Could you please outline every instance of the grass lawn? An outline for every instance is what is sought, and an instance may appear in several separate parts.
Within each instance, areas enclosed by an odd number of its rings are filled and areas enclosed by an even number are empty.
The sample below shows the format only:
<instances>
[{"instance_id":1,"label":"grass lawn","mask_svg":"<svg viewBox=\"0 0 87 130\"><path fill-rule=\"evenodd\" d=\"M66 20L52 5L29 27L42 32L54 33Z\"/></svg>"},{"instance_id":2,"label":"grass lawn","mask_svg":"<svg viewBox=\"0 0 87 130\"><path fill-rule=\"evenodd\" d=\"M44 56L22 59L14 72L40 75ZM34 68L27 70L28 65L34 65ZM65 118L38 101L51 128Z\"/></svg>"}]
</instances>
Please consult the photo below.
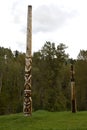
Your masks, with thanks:
<instances>
[{"instance_id":1,"label":"grass lawn","mask_svg":"<svg viewBox=\"0 0 87 130\"><path fill-rule=\"evenodd\" d=\"M54 112L40 111L36 111L35 113L34 111L31 117L26 117L22 114L24 113L18 114L14 114L10 115L0 116L0 130L87 130L87 113L86 111L82 112L73 113L69 112Z\"/></svg>"}]
</instances>

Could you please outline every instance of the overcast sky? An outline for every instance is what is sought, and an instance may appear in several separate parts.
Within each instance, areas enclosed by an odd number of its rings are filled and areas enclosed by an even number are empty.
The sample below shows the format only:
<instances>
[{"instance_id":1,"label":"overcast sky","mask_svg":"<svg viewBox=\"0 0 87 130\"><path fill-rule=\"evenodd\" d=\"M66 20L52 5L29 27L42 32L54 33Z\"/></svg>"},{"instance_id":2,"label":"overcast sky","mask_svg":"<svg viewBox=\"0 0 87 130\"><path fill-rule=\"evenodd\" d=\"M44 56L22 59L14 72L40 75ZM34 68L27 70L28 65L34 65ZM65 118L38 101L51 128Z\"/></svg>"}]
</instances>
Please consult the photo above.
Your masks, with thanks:
<instances>
[{"instance_id":1,"label":"overcast sky","mask_svg":"<svg viewBox=\"0 0 87 130\"><path fill-rule=\"evenodd\" d=\"M46 41L55 42L57 46L60 43L64 43L67 47L68 45L68 49L66 49L66 53L69 53L71 59L72 58L76 58L81 49L87 50L87 4L87 0L4 0L0 1L0 46L10 48L12 51L17 50L22 52L26 52L26 39L27 13L27 9L28 5L32 5L33 24L32 45L33 52L35 51L39 51Z\"/></svg>"}]
</instances>

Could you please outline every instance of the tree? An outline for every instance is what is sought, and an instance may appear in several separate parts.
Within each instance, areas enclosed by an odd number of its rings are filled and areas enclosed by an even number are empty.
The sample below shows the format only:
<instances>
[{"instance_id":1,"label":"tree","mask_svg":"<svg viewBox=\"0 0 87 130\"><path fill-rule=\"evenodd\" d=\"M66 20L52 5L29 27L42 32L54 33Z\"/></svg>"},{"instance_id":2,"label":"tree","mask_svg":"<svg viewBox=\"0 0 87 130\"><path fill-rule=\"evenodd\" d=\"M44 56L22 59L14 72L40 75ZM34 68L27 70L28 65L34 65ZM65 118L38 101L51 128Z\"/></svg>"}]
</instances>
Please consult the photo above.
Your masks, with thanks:
<instances>
[{"instance_id":1,"label":"tree","mask_svg":"<svg viewBox=\"0 0 87 130\"><path fill-rule=\"evenodd\" d=\"M55 43L46 42L45 44L39 52L35 53L34 52L33 59L33 78L34 76L33 81L33 99L34 105L33 103L34 108L39 109L47 109L51 111L53 111L62 110L66 108L67 101L63 99L67 99L66 98L64 94L62 94L62 83L64 83L66 82L62 80L65 80L63 71L64 70L66 58L68 58L68 55L66 55L64 49L67 47L63 44L61 44L56 47L55 48ZM66 87L66 84L68 85L68 83L67 82L65 85ZM35 99L37 100L34 100ZM64 102L65 101L65 104Z\"/></svg>"},{"instance_id":2,"label":"tree","mask_svg":"<svg viewBox=\"0 0 87 130\"><path fill-rule=\"evenodd\" d=\"M14 56L10 49L0 48L1 49L0 54L0 86L1 90L0 97L0 114L3 114L14 113L22 111L23 97L24 81L24 69L25 55L21 53L16 57L14 57ZM4 55L7 55L7 57L5 60Z\"/></svg>"},{"instance_id":3,"label":"tree","mask_svg":"<svg viewBox=\"0 0 87 130\"><path fill-rule=\"evenodd\" d=\"M78 58L79 60L83 60L87 61L87 50L80 50L79 55L78 53Z\"/></svg>"},{"instance_id":4,"label":"tree","mask_svg":"<svg viewBox=\"0 0 87 130\"><path fill-rule=\"evenodd\" d=\"M87 108L87 61L82 59L83 60L77 60L75 64L75 71L76 75L75 73L76 84L77 98L77 104L78 110L86 110Z\"/></svg>"}]
</instances>

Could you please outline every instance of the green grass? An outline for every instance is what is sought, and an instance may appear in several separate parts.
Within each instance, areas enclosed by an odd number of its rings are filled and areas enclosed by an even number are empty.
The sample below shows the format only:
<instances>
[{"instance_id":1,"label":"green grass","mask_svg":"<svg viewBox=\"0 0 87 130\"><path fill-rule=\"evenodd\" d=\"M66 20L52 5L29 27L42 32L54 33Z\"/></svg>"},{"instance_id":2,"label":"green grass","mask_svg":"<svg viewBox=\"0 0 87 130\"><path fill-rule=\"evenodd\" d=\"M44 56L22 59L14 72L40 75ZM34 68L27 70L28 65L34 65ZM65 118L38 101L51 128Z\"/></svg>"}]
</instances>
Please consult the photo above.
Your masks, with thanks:
<instances>
[{"instance_id":1,"label":"green grass","mask_svg":"<svg viewBox=\"0 0 87 130\"><path fill-rule=\"evenodd\" d=\"M35 113L34 111L31 117L25 117L22 113L20 114L15 114L3 116L0 116L0 130L87 130L87 112L79 112L75 113L67 112L54 112L40 111L36 111Z\"/></svg>"}]
</instances>

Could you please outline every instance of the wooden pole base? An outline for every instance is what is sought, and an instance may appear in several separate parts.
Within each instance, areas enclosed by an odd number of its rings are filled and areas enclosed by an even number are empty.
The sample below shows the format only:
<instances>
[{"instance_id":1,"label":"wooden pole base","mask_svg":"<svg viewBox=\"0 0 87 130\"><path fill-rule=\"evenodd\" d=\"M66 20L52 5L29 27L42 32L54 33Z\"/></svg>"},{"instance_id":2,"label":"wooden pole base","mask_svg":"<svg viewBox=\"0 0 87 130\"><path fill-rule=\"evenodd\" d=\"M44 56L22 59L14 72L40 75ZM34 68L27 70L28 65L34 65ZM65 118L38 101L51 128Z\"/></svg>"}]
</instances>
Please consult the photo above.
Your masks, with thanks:
<instances>
[{"instance_id":1,"label":"wooden pole base","mask_svg":"<svg viewBox=\"0 0 87 130\"><path fill-rule=\"evenodd\" d=\"M76 101L74 100L72 100L72 113L76 113Z\"/></svg>"}]
</instances>

